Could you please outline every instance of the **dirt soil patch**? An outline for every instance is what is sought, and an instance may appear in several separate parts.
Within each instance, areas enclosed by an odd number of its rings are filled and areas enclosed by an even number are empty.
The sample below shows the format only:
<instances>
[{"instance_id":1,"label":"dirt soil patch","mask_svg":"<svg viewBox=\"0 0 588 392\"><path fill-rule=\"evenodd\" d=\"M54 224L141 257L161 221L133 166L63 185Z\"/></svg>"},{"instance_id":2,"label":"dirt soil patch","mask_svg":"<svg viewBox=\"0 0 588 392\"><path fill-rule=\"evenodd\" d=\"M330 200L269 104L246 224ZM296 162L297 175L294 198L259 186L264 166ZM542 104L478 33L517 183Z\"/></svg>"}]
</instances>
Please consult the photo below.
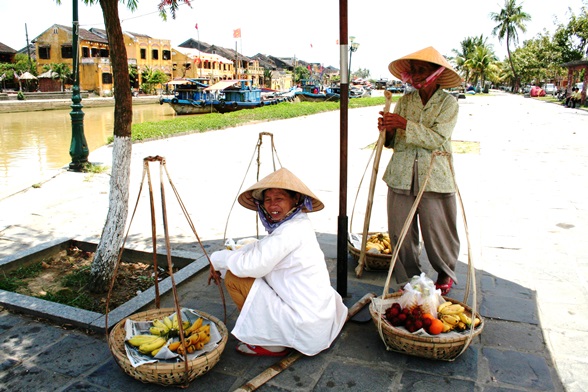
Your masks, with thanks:
<instances>
[{"instance_id":1,"label":"dirt soil patch","mask_svg":"<svg viewBox=\"0 0 588 392\"><path fill-rule=\"evenodd\" d=\"M75 247L70 247L49 258L44 259L41 263L40 273L29 276L22 279L25 285L21 285L17 291L18 293L101 313L105 313L108 291L104 293L93 293L87 289L91 265L94 256L94 252L88 252ZM116 273L116 282L110 295L109 310L114 309L151 287L154 283L154 271L152 265L138 262L129 263L121 262ZM160 269L158 276L159 280L165 279L168 275Z\"/></svg>"}]
</instances>

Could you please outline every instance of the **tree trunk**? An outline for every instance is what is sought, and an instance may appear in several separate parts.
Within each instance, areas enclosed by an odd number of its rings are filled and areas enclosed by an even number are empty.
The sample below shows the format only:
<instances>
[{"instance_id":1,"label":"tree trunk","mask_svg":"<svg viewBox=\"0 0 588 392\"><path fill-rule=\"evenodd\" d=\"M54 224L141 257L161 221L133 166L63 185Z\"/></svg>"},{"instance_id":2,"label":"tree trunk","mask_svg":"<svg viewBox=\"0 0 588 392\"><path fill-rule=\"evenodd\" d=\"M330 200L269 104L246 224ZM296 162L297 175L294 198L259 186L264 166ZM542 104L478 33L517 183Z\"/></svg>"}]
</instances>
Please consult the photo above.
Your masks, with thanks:
<instances>
[{"instance_id":1,"label":"tree trunk","mask_svg":"<svg viewBox=\"0 0 588 392\"><path fill-rule=\"evenodd\" d=\"M511 87L512 87L512 92L517 94L518 90L518 79L514 66L511 55L510 46L510 40L511 40L509 31L507 31L506 37L507 53L511 70L513 74L513 79Z\"/></svg>"},{"instance_id":2,"label":"tree trunk","mask_svg":"<svg viewBox=\"0 0 588 392\"><path fill-rule=\"evenodd\" d=\"M115 106L114 113L114 142L110 186L109 207L103 232L95 254L91 269L91 278L90 289L95 292L104 292L108 290L123 240L128 210L131 153L132 149L131 136L132 114L132 100L126 50L118 13L119 0L100 0L109 44L111 67L113 73Z\"/></svg>"}]
</instances>

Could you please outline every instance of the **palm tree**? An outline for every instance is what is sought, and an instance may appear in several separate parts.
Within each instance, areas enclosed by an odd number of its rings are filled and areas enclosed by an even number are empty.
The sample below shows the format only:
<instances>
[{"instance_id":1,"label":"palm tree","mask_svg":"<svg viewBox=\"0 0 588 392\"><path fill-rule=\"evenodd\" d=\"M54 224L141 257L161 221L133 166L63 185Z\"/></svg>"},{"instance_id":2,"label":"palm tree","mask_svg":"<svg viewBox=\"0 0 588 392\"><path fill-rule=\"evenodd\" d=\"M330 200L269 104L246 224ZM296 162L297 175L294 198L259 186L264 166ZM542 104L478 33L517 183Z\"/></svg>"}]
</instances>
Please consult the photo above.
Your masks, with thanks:
<instances>
[{"instance_id":1,"label":"palm tree","mask_svg":"<svg viewBox=\"0 0 588 392\"><path fill-rule=\"evenodd\" d=\"M492 68L496 60L496 57L490 47L486 45L479 45L481 46L476 46L474 51L466 62L467 66L471 70L471 74L475 81L480 81L482 86L484 86L484 90L486 90L485 83Z\"/></svg>"},{"instance_id":2,"label":"palm tree","mask_svg":"<svg viewBox=\"0 0 588 392\"><path fill-rule=\"evenodd\" d=\"M461 47L460 49L453 49L452 52L456 55L453 59L456 65L456 70L461 73L464 78L465 82L470 82L470 70L468 65L468 61L478 46L486 46L487 39L480 35L480 37L468 37L460 43Z\"/></svg>"},{"instance_id":3,"label":"palm tree","mask_svg":"<svg viewBox=\"0 0 588 392\"><path fill-rule=\"evenodd\" d=\"M513 91L518 92L518 77L511 58L510 45L518 43L518 30L526 33L526 22L531 20L531 16L522 10L522 6L517 4L516 5L516 0L505 0L504 8L498 13L490 13L491 20L498 23L492 31L493 35L497 36L500 42L506 37L506 41L507 53L512 72L514 77L513 84Z\"/></svg>"}]
</instances>

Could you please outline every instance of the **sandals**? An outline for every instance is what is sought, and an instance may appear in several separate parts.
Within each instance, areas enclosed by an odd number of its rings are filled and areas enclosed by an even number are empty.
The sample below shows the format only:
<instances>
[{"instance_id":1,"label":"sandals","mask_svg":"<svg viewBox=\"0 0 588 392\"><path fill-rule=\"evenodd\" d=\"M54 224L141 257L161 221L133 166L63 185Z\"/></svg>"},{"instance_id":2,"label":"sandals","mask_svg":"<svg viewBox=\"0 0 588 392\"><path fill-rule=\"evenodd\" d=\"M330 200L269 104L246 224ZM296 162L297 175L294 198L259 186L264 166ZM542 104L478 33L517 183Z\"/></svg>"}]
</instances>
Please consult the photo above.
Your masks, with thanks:
<instances>
[{"instance_id":1,"label":"sandals","mask_svg":"<svg viewBox=\"0 0 588 392\"><path fill-rule=\"evenodd\" d=\"M438 284L436 281L435 286L435 288L441 290L441 295L445 296L446 295L448 294L451 289L453 285L453 281L452 279L448 279L450 280L445 284Z\"/></svg>"},{"instance_id":2,"label":"sandals","mask_svg":"<svg viewBox=\"0 0 588 392\"><path fill-rule=\"evenodd\" d=\"M236 347L236 351L243 355L252 356L264 356L279 357L283 357L292 351L288 348L276 352L268 350L261 346L257 346L251 345L241 342Z\"/></svg>"}]
</instances>

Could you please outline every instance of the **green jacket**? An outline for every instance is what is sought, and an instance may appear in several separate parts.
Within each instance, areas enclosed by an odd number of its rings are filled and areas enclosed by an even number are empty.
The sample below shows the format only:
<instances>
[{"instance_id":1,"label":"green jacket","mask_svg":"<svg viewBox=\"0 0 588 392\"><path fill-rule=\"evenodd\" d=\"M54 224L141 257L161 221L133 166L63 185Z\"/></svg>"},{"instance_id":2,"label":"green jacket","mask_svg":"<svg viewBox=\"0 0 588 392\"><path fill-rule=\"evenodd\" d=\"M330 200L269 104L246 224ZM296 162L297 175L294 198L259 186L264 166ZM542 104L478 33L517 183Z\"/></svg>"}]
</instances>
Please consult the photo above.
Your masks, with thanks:
<instances>
[{"instance_id":1,"label":"green jacket","mask_svg":"<svg viewBox=\"0 0 588 392\"><path fill-rule=\"evenodd\" d=\"M411 186L414 163L418 158L418 181L419 187L423 184L427 175L431 160L431 156L434 151L452 152L451 145L451 136L457 121L459 106L455 97L439 88L433 95L424 107L422 103L419 94L416 90L401 97L393 111L407 119L406 133L402 136L396 135L386 147L393 148L394 152L382 178L389 187L409 191ZM434 167L425 190L427 192L450 193L455 192L455 185L447 157L439 156L435 158Z\"/></svg>"}]
</instances>

